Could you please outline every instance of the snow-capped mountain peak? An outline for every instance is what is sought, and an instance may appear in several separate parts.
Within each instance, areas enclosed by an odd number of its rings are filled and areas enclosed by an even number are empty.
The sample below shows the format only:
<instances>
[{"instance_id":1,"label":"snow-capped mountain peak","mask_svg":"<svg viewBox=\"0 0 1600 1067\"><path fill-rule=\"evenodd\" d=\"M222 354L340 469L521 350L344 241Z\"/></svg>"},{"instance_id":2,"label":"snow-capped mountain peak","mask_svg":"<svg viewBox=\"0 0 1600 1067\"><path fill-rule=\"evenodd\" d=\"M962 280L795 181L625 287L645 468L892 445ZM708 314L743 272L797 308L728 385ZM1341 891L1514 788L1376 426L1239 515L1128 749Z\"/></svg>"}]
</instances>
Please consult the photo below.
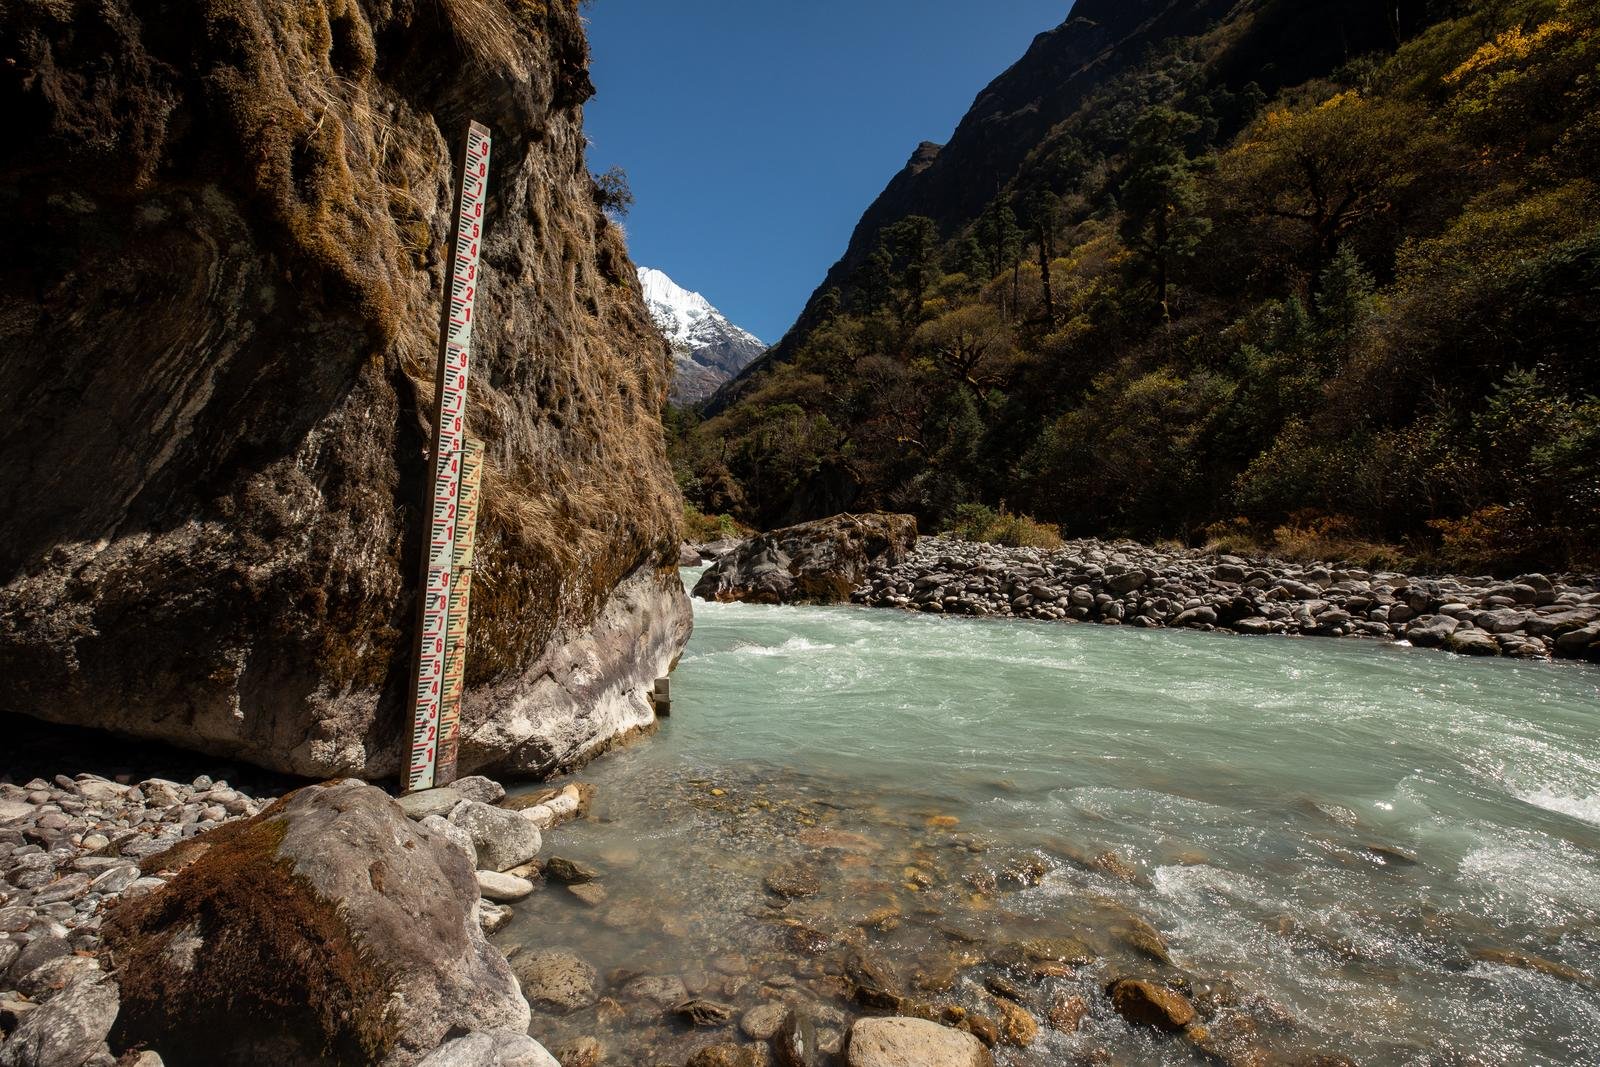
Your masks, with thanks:
<instances>
[{"instance_id":1,"label":"snow-capped mountain peak","mask_svg":"<svg viewBox=\"0 0 1600 1067\"><path fill-rule=\"evenodd\" d=\"M673 348L676 362L672 394L674 403L694 403L707 397L762 353L766 346L751 333L733 324L702 295L681 287L661 270L639 266L638 275L647 307L657 326Z\"/></svg>"},{"instance_id":2,"label":"snow-capped mountain peak","mask_svg":"<svg viewBox=\"0 0 1600 1067\"><path fill-rule=\"evenodd\" d=\"M689 344L694 327L704 320L720 314L701 294L681 288L666 274L658 269L642 267L637 271L647 305L658 326L670 342Z\"/></svg>"}]
</instances>

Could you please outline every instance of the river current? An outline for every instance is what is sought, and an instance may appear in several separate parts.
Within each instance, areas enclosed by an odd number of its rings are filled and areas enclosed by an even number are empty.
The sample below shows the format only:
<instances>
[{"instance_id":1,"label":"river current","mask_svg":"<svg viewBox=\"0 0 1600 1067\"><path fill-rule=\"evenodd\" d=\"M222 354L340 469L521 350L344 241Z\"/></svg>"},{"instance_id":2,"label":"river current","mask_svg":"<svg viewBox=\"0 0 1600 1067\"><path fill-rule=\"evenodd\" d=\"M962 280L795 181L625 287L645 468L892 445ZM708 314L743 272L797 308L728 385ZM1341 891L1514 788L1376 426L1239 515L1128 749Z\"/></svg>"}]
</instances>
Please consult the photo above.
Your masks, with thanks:
<instances>
[{"instance_id":1,"label":"river current","mask_svg":"<svg viewBox=\"0 0 1600 1067\"><path fill-rule=\"evenodd\" d=\"M618 1063L678 1062L717 1035L676 1026L617 992L637 973L682 976L686 990L743 1009L776 997L805 1004L832 1038L860 1011L838 960L852 946L883 954L913 999L992 1015L994 989L1018 1000L1043 1024L1052 1007L1079 994L1088 1014L1069 1032L1042 1025L1025 1047L997 1046L1000 1064L1185 1063L1263 1053L1291 1062L1325 1054L1359 1063L1524 1064L1600 1061L1600 669L1582 665L1468 659L1360 640L1298 639L925 616L880 609L721 605L695 601L696 632L673 677L673 714L657 735L592 765L579 776L599 789L595 817L554 833L550 852L596 865L607 899L595 908L552 885L528 900L497 942L573 946L600 972L601 1003L559 1016L536 1013L535 1034L600 1036ZM1201 1008L1210 1043L1129 1024L1111 1009L1103 988L1119 974L1174 980ZM1015 945L1053 936L1083 942L1093 961L1047 967ZM785 899L762 886L776 864L811 863L821 890ZM1157 951L1129 928L1156 932Z\"/></svg>"}]
</instances>

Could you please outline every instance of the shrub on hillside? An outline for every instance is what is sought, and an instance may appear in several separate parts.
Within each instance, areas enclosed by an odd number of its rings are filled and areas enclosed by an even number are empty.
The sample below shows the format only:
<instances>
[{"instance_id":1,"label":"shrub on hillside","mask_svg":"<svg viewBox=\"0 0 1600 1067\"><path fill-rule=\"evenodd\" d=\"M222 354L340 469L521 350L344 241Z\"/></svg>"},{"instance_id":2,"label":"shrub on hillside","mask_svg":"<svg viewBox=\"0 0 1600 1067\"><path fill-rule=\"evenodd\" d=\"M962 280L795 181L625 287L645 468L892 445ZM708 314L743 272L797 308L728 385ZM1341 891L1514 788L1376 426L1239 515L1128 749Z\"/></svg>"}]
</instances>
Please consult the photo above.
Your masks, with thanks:
<instances>
[{"instance_id":1,"label":"shrub on hillside","mask_svg":"<svg viewBox=\"0 0 1600 1067\"><path fill-rule=\"evenodd\" d=\"M1063 544L1058 527L1050 524L1039 522L1027 516L1009 512L1002 507L998 512L982 504L968 503L957 506L954 518L947 532L964 540L991 543L1012 547L1058 548Z\"/></svg>"}]
</instances>

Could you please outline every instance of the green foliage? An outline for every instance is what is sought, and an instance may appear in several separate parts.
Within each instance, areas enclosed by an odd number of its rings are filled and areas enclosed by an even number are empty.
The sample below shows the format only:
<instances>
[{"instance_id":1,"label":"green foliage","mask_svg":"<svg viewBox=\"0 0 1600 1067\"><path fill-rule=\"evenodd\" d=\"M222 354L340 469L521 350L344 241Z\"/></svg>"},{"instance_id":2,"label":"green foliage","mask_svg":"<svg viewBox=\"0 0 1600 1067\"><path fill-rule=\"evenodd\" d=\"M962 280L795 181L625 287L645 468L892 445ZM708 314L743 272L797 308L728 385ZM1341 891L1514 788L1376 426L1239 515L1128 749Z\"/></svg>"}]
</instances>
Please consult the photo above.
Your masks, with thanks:
<instances>
[{"instance_id":1,"label":"green foliage","mask_svg":"<svg viewBox=\"0 0 1600 1067\"><path fill-rule=\"evenodd\" d=\"M997 511L981 504L967 503L958 507L945 532L964 540L998 544L1013 547L1058 548L1062 543L1059 530L1051 524L1039 522L1029 517L1008 512L1002 507Z\"/></svg>"},{"instance_id":2,"label":"green foliage","mask_svg":"<svg viewBox=\"0 0 1600 1067\"><path fill-rule=\"evenodd\" d=\"M615 218L624 218L635 202L626 173L620 166L613 166L601 174L593 176L595 200L606 212Z\"/></svg>"},{"instance_id":3,"label":"green foliage","mask_svg":"<svg viewBox=\"0 0 1600 1067\"><path fill-rule=\"evenodd\" d=\"M684 537L690 542L699 544L717 540L747 537L752 532L749 527L739 522L729 514L707 515L691 504L686 503L684 510Z\"/></svg>"},{"instance_id":4,"label":"green foliage","mask_svg":"<svg viewBox=\"0 0 1600 1067\"><path fill-rule=\"evenodd\" d=\"M682 417L669 425L673 462L686 498L703 511L766 526L850 508L902 508L964 537L1044 544L1055 531L1248 545L1289 555L1497 570L1600 565L1600 151L1600 6L1580 0L1452 0L1391 54L1372 53L1268 98L1241 67L1226 26L1171 41L1090 92L1078 112L1056 126L975 217L955 224L913 216L883 228L875 251L840 291L819 301L788 362L766 366L737 403L703 423Z\"/></svg>"},{"instance_id":5,"label":"green foliage","mask_svg":"<svg viewBox=\"0 0 1600 1067\"><path fill-rule=\"evenodd\" d=\"M1185 151L1185 141L1199 130L1202 122L1195 116L1158 105L1145 112L1134 125L1130 138L1128 173L1121 190L1122 223L1118 231L1127 247L1135 253L1136 275L1152 281L1158 318L1163 323L1170 322L1169 283L1175 270L1194 256L1212 223L1199 214L1202 199L1194 168Z\"/></svg>"}]
</instances>

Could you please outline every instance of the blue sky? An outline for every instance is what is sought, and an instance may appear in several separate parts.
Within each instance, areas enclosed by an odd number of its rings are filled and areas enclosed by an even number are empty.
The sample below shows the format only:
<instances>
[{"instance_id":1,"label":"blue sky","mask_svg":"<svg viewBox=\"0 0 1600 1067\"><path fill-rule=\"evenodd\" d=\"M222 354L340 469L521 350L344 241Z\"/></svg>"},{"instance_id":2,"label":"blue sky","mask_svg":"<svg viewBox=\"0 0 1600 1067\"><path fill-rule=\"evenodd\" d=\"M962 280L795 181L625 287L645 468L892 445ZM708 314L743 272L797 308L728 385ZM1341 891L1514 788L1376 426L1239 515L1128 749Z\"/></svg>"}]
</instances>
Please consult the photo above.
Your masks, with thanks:
<instances>
[{"instance_id":1,"label":"blue sky","mask_svg":"<svg viewBox=\"0 0 1600 1067\"><path fill-rule=\"evenodd\" d=\"M635 262L660 268L769 343L778 340L844 247L861 212L922 140L945 141L980 89L1022 54L1035 34L1062 22L1071 4L1066 0L597 0L586 7L597 95L585 106L591 168L598 172L619 164L627 170L637 203L625 223Z\"/></svg>"}]
</instances>

